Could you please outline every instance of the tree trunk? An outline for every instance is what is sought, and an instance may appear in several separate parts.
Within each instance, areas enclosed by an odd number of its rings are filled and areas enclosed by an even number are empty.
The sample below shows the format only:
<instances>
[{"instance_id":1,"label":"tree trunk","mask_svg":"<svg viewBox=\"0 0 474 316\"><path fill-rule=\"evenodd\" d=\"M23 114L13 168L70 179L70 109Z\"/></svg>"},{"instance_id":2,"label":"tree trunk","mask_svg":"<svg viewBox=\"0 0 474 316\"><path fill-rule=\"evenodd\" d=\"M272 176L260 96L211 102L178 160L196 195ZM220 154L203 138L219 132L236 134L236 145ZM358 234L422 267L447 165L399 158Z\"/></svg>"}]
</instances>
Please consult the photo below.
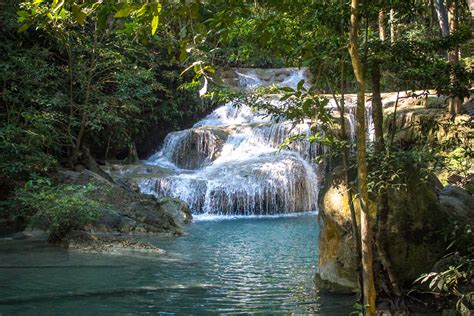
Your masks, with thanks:
<instances>
[{"instance_id":1,"label":"tree trunk","mask_svg":"<svg viewBox=\"0 0 474 316\"><path fill-rule=\"evenodd\" d=\"M449 3L448 15L449 19L449 26L450 34L453 34L458 28L458 0L450 0ZM449 101L449 111L451 115L456 115L461 113L461 107L462 103L460 97L452 96ZM453 68L457 65L459 61L459 48L455 47L448 52L448 62ZM453 69L451 75L451 81L454 85L457 79Z\"/></svg>"},{"instance_id":2,"label":"tree trunk","mask_svg":"<svg viewBox=\"0 0 474 316\"><path fill-rule=\"evenodd\" d=\"M381 80L380 65L380 61L375 57L372 63L371 75L372 85L372 115L374 124L375 140L376 149L380 152L384 149L383 126L383 113L381 93ZM382 7L379 12L378 18L379 38L383 43L386 39L385 30L385 9L386 8Z\"/></svg>"},{"instance_id":3,"label":"tree trunk","mask_svg":"<svg viewBox=\"0 0 474 316\"><path fill-rule=\"evenodd\" d=\"M77 161L81 148L83 144L83 139L86 131L86 127L88 120L88 109L90 98L92 86L92 79L94 75L96 64L97 37L97 24L94 27L94 39L93 46L91 54L91 60L86 83L85 99L81 110L81 117L80 128L78 134L76 138L76 143L73 149L72 154L71 160L73 164Z\"/></svg>"},{"instance_id":4,"label":"tree trunk","mask_svg":"<svg viewBox=\"0 0 474 316\"><path fill-rule=\"evenodd\" d=\"M131 140L128 147L129 147L129 150L127 158L127 162L130 163L135 163L139 161L138 153L137 152L135 142L132 140Z\"/></svg>"},{"instance_id":5,"label":"tree trunk","mask_svg":"<svg viewBox=\"0 0 474 316\"><path fill-rule=\"evenodd\" d=\"M390 9L390 30L391 42L392 44L396 42L398 36L397 31L397 27L395 19L395 10L392 4L392 6Z\"/></svg>"},{"instance_id":6,"label":"tree trunk","mask_svg":"<svg viewBox=\"0 0 474 316\"><path fill-rule=\"evenodd\" d=\"M363 74L363 70L358 49L358 22L359 18L358 13L359 0L351 0L351 25L349 43L349 52L355 77L358 85L357 100L357 133L357 146L358 178L359 198L362 210L360 214L362 262L362 268L364 279L363 295L364 297L364 309L367 315L376 315L376 307L375 303L376 299L373 270L372 237L372 233L371 220L368 207L368 185L367 181L368 177L366 154L365 103L365 83Z\"/></svg>"},{"instance_id":7,"label":"tree trunk","mask_svg":"<svg viewBox=\"0 0 474 316\"><path fill-rule=\"evenodd\" d=\"M348 197L347 198L351 216L352 236L355 244L356 252L355 256L356 268L358 274L358 278L360 293L359 301L363 304L363 278L361 266L362 258L361 243L356 213L353 200L354 194L349 175L349 153L350 147L348 146L343 149L342 156L342 160L344 172L344 180L346 184ZM344 118L345 110L345 97L344 93L345 89L345 81L344 60L342 55L341 57L341 86L340 90L341 98L339 103L336 95L332 90L332 95L340 115L339 119L340 121L340 134L341 140L345 141L349 144L349 140L346 131L345 116Z\"/></svg>"},{"instance_id":8,"label":"tree trunk","mask_svg":"<svg viewBox=\"0 0 474 316\"><path fill-rule=\"evenodd\" d=\"M401 293L398 283L393 272L392 266L386 251L386 232L388 216L390 211L389 206L387 192L384 191L380 193L380 203L377 210L377 231L375 241L378 252L378 256L382 265L387 273L388 278L390 282L392 291L395 296L400 297ZM372 115L374 124L375 140L375 151L378 156L382 156L385 150L385 144L383 130L383 110L381 94L381 85L380 62L376 58L372 63L371 75L372 83ZM384 18L385 15L383 7L379 12L379 37L382 42L385 41Z\"/></svg>"},{"instance_id":9,"label":"tree trunk","mask_svg":"<svg viewBox=\"0 0 474 316\"><path fill-rule=\"evenodd\" d=\"M364 280L361 267L362 257L362 252L361 241L357 222L353 196L354 196L352 187L349 176L349 159L348 148L346 148L343 153L343 164L345 180L347 187L348 199L348 203L351 215L352 230L352 234L356 250L356 262L357 264L356 269L358 273L358 279L360 291L360 301L363 302L364 300L363 292L364 284ZM345 130L344 107L344 95L341 90L341 108L340 115L342 136L344 140L349 141Z\"/></svg>"},{"instance_id":10,"label":"tree trunk","mask_svg":"<svg viewBox=\"0 0 474 316\"><path fill-rule=\"evenodd\" d=\"M434 4L441 32L442 37L445 37L449 35L448 13L444 2L444 0L434 0Z\"/></svg>"},{"instance_id":11,"label":"tree trunk","mask_svg":"<svg viewBox=\"0 0 474 316\"><path fill-rule=\"evenodd\" d=\"M380 83L381 79L380 68L380 64L378 60L374 60L372 64L371 74L372 84L372 116L374 125L375 139L375 148L378 152L382 152L384 148L383 125L383 111L381 95L381 88Z\"/></svg>"},{"instance_id":12,"label":"tree trunk","mask_svg":"<svg viewBox=\"0 0 474 316\"><path fill-rule=\"evenodd\" d=\"M384 7L379 10L378 21L379 34L379 38L381 41L385 41L386 39L385 25L386 13L385 7Z\"/></svg>"}]
</instances>

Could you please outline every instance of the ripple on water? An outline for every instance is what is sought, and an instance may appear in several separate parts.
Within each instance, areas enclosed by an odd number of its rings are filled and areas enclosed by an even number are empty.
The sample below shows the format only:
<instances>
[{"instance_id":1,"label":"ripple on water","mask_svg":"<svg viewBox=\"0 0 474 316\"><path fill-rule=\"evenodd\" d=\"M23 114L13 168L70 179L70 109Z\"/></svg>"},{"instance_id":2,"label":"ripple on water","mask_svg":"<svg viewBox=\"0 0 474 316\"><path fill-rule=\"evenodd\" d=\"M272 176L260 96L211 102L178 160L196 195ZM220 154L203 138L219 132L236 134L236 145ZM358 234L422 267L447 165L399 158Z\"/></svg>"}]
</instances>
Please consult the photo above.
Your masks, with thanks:
<instances>
[{"instance_id":1,"label":"ripple on water","mask_svg":"<svg viewBox=\"0 0 474 316\"><path fill-rule=\"evenodd\" d=\"M158 313L162 314L263 313L289 312L299 314L319 312L325 315L346 315L351 311L352 299L317 295L312 281L317 261L317 220L315 214L305 214L299 216L236 218L201 219L189 225L184 236L177 238L147 238L146 240L166 250L165 260L72 253L56 248L24 241L0 241L0 314L23 314L40 313L56 315L73 314L95 314Z\"/></svg>"}]
</instances>

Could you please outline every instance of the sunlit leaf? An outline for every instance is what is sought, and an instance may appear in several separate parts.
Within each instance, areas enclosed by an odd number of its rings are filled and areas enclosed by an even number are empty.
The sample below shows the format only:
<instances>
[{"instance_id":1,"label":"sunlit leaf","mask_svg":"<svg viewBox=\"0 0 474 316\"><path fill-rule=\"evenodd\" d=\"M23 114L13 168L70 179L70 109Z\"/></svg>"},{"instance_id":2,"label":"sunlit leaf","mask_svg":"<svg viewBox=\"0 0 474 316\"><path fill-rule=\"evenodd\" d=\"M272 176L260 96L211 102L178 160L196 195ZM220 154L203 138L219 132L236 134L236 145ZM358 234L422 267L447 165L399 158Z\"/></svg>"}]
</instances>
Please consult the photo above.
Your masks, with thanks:
<instances>
[{"instance_id":1,"label":"sunlit leaf","mask_svg":"<svg viewBox=\"0 0 474 316\"><path fill-rule=\"evenodd\" d=\"M127 17L131 14L133 7L131 6L126 6L118 11L114 16L116 18L122 18Z\"/></svg>"},{"instance_id":2,"label":"sunlit leaf","mask_svg":"<svg viewBox=\"0 0 474 316\"><path fill-rule=\"evenodd\" d=\"M151 24L151 34L154 35L156 33L159 21L159 16L153 16Z\"/></svg>"},{"instance_id":3,"label":"sunlit leaf","mask_svg":"<svg viewBox=\"0 0 474 316\"><path fill-rule=\"evenodd\" d=\"M64 1L59 2L55 7L54 2L53 5L54 8L52 12L55 13L60 9L63 7L64 3ZM56 0L55 2L57 2Z\"/></svg>"},{"instance_id":4,"label":"sunlit leaf","mask_svg":"<svg viewBox=\"0 0 474 316\"><path fill-rule=\"evenodd\" d=\"M139 17L143 16L146 13L147 9L146 11L148 4L146 3L143 5L142 5L140 9L135 12L136 16Z\"/></svg>"},{"instance_id":5,"label":"sunlit leaf","mask_svg":"<svg viewBox=\"0 0 474 316\"><path fill-rule=\"evenodd\" d=\"M87 16L85 12L81 10L81 8L77 5L73 5L72 7L72 11L75 21L81 25L83 25Z\"/></svg>"}]
</instances>

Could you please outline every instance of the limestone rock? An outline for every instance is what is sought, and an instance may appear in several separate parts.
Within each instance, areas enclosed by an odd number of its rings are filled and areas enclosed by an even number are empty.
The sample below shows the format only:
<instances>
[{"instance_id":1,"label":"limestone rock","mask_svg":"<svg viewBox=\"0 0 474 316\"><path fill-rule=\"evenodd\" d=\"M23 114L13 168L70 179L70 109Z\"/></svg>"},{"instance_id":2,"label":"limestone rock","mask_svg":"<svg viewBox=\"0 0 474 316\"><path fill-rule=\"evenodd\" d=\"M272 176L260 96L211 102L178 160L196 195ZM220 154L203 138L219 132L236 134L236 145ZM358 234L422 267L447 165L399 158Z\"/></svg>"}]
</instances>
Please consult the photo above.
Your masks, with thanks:
<instances>
[{"instance_id":1,"label":"limestone rock","mask_svg":"<svg viewBox=\"0 0 474 316\"><path fill-rule=\"evenodd\" d=\"M176 198L167 197L165 198L159 199L159 204L162 210L171 215L174 219L179 225L187 224L191 223L192 219L192 215L191 211L186 203Z\"/></svg>"},{"instance_id":2,"label":"limestone rock","mask_svg":"<svg viewBox=\"0 0 474 316\"><path fill-rule=\"evenodd\" d=\"M466 191L458 187L454 186L448 186L439 192L439 198L441 206L448 215L453 218L459 220L463 223L469 223L474 226L474 197Z\"/></svg>"},{"instance_id":3,"label":"limestone rock","mask_svg":"<svg viewBox=\"0 0 474 316\"><path fill-rule=\"evenodd\" d=\"M319 212L320 233L319 242L319 259L318 272L315 280L320 290L324 292L350 293L355 291L357 287L357 278L355 256L355 247L351 233L351 219L347 196L347 186L342 182L343 176L341 168L336 168L333 173L320 191L319 200Z\"/></svg>"},{"instance_id":4,"label":"limestone rock","mask_svg":"<svg viewBox=\"0 0 474 316\"><path fill-rule=\"evenodd\" d=\"M455 187L448 187L439 191L439 181L420 182L413 179L407 185L407 189L389 192L389 200L390 212L387 225L387 253L395 274L402 286L409 286L418 276L427 271L442 257L445 248L443 230L449 222L455 220L465 222L474 218L474 197L462 189ZM328 291L344 292L355 290L357 286L357 277L355 269L355 248L352 237L350 213L347 197L346 187L342 181L342 172L336 169L332 176L328 177L320 195L319 203L320 215L319 267L317 280L319 288ZM370 213L374 212L374 203L370 204ZM359 206L356 200L355 206L358 213Z\"/></svg>"},{"instance_id":5,"label":"limestone rock","mask_svg":"<svg viewBox=\"0 0 474 316\"><path fill-rule=\"evenodd\" d=\"M200 127L171 133L166 137L163 151L174 164L180 168L193 170L201 168L209 164L217 158L219 157L223 146L229 135L228 132L217 127Z\"/></svg>"}]
</instances>

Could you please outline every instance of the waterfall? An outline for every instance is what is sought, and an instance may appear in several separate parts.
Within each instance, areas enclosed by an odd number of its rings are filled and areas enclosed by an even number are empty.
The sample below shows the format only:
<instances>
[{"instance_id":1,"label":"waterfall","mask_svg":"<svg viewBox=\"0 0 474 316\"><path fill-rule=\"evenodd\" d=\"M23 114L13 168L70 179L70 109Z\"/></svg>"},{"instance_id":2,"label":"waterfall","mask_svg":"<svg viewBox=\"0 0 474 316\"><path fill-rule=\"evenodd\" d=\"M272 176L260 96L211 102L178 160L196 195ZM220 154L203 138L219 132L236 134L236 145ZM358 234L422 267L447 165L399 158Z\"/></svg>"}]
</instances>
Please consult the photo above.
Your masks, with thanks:
<instances>
[{"instance_id":1,"label":"waterfall","mask_svg":"<svg viewBox=\"0 0 474 316\"><path fill-rule=\"evenodd\" d=\"M155 175L139 180L140 191L160 197L165 196L177 197L188 203L194 214L237 215L263 215L310 211L316 210L318 190L318 166L313 159L325 149L321 146L307 141L298 141L283 150L278 146L290 136L300 134L310 135L310 122L304 122L296 125L286 121L275 121L264 112L255 110L249 105L236 104L230 102L219 107L206 117L189 129L168 134L160 151L149 158L145 163L164 169L160 176ZM295 87L302 78L308 80L306 70L290 69L273 70L239 69L235 71L239 86L245 89L251 89L272 84ZM348 107L348 123L350 132L353 138L355 117L352 108ZM275 98L269 101L277 106L281 103Z\"/></svg>"}]
</instances>

